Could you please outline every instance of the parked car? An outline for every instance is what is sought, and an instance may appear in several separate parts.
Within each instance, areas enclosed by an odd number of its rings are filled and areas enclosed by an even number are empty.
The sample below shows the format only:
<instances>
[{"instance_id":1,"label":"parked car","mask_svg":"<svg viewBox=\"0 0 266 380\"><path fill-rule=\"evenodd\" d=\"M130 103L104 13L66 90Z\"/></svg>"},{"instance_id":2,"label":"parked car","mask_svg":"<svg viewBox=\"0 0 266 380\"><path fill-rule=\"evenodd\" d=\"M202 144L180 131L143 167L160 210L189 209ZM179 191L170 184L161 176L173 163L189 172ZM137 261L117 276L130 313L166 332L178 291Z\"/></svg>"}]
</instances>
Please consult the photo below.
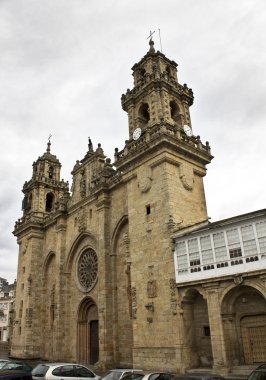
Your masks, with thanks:
<instances>
[{"instance_id":1,"label":"parked car","mask_svg":"<svg viewBox=\"0 0 266 380\"><path fill-rule=\"evenodd\" d=\"M260 365L252 371L248 377L248 380L266 380L266 363Z\"/></svg>"},{"instance_id":2,"label":"parked car","mask_svg":"<svg viewBox=\"0 0 266 380\"><path fill-rule=\"evenodd\" d=\"M208 373L198 373L194 372L196 373L188 373L184 374L176 375L173 376L172 380L225 380L225 378L219 375Z\"/></svg>"},{"instance_id":3,"label":"parked car","mask_svg":"<svg viewBox=\"0 0 266 380\"><path fill-rule=\"evenodd\" d=\"M9 361L10 360L4 359L0 359L0 370L5 364L5 363Z\"/></svg>"},{"instance_id":4,"label":"parked car","mask_svg":"<svg viewBox=\"0 0 266 380\"><path fill-rule=\"evenodd\" d=\"M144 378L145 374L143 371L134 371L130 372L123 374L121 378L119 379L122 380L142 380Z\"/></svg>"},{"instance_id":5,"label":"parked car","mask_svg":"<svg viewBox=\"0 0 266 380\"><path fill-rule=\"evenodd\" d=\"M174 376L173 374L165 372L154 372L146 374L145 375L142 380L172 380Z\"/></svg>"},{"instance_id":6,"label":"parked car","mask_svg":"<svg viewBox=\"0 0 266 380\"><path fill-rule=\"evenodd\" d=\"M1 368L1 369L6 370L21 370L25 371L29 373L31 372L33 368L26 362L24 361L13 360L9 360L4 363L4 364Z\"/></svg>"},{"instance_id":7,"label":"parked car","mask_svg":"<svg viewBox=\"0 0 266 380\"><path fill-rule=\"evenodd\" d=\"M30 373L25 371L18 370L14 370L8 369L10 370L4 370L0 369L0 380L32 380L32 377Z\"/></svg>"},{"instance_id":8,"label":"parked car","mask_svg":"<svg viewBox=\"0 0 266 380\"><path fill-rule=\"evenodd\" d=\"M81 378L91 380L89 379L97 380L101 380L101 378L86 367L82 365L74 363L46 363L37 365L31 372L33 379L38 380L58 380L60 377L60 380L69 380L70 377L72 380L76 380L74 379L80 380Z\"/></svg>"},{"instance_id":9,"label":"parked car","mask_svg":"<svg viewBox=\"0 0 266 380\"><path fill-rule=\"evenodd\" d=\"M165 372L154 372L148 373L141 371L136 371L132 373L128 373L122 376L123 377L119 380L171 380L174 376L173 374Z\"/></svg>"},{"instance_id":10,"label":"parked car","mask_svg":"<svg viewBox=\"0 0 266 380\"><path fill-rule=\"evenodd\" d=\"M132 369L112 369L101 379L104 380L119 380L123 377L128 374L139 373L143 373L144 376L144 372L142 370Z\"/></svg>"}]
</instances>

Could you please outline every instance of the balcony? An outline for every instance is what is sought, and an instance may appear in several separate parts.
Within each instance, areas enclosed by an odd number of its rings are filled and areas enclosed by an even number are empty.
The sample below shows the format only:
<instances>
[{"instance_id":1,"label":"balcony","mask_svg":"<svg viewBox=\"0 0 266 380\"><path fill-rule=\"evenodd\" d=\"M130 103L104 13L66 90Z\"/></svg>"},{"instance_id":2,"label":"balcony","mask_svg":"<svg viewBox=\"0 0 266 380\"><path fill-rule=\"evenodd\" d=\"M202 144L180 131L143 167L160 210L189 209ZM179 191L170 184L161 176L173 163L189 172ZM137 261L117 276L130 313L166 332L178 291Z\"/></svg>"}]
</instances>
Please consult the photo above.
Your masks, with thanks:
<instances>
[{"instance_id":1,"label":"balcony","mask_svg":"<svg viewBox=\"0 0 266 380\"><path fill-rule=\"evenodd\" d=\"M266 269L266 217L255 220L248 220L240 221L234 220L233 223L226 223L226 227L222 228L223 223L211 225L207 228L193 232L184 236L176 237L174 258L176 278L177 284L195 281L201 281L231 275L236 275Z\"/></svg>"}]
</instances>

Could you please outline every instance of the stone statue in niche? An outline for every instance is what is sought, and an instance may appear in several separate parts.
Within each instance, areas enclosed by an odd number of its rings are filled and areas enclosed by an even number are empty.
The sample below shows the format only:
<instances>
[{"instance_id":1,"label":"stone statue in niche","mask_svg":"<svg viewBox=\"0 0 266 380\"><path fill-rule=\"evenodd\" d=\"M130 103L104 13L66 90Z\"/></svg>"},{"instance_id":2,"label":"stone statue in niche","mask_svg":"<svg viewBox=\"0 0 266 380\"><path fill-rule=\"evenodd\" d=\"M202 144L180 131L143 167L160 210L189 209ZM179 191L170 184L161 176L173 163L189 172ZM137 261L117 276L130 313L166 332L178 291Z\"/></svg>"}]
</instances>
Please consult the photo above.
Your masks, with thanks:
<instances>
[{"instance_id":1,"label":"stone statue in niche","mask_svg":"<svg viewBox=\"0 0 266 380\"><path fill-rule=\"evenodd\" d=\"M143 171L142 169L142 172L138 174L138 184L139 190L143 193L145 193L149 191L152 185L152 171L150 167L145 167Z\"/></svg>"},{"instance_id":2,"label":"stone statue in niche","mask_svg":"<svg viewBox=\"0 0 266 380\"><path fill-rule=\"evenodd\" d=\"M81 208L81 210L79 211L77 219L78 227L79 232L85 231L87 227L87 217L86 210L85 208Z\"/></svg>"},{"instance_id":3,"label":"stone statue in niche","mask_svg":"<svg viewBox=\"0 0 266 380\"><path fill-rule=\"evenodd\" d=\"M185 163L180 164L179 170L180 174L179 175L183 185L185 189L190 191L193 189L194 185L194 176L193 169L189 164L184 162Z\"/></svg>"},{"instance_id":4,"label":"stone statue in niche","mask_svg":"<svg viewBox=\"0 0 266 380\"><path fill-rule=\"evenodd\" d=\"M24 242L24 244L22 246L22 254L26 254L28 246L28 242L27 238Z\"/></svg>"},{"instance_id":5,"label":"stone statue in niche","mask_svg":"<svg viewBox=\"0 0 266 380\"><path fill-rule=\"evenodd\" d=\"M156 298L157 296L157 281L155 280L150 280L152 281L148 281L147 286L147 292L148 298Z\"/></svg>"}]
</instances>

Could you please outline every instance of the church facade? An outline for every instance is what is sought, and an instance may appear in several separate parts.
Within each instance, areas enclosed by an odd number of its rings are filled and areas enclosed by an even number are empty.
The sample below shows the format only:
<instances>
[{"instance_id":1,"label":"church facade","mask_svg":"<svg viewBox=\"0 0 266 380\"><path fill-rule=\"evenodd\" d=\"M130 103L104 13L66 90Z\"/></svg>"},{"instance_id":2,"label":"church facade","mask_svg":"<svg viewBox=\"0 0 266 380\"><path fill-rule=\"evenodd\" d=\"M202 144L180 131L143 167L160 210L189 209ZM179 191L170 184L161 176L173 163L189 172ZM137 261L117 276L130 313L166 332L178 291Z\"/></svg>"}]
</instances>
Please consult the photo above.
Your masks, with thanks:
<instances>
[{"instance_id":1,"label":"church facade","mask_svg":"<svg viewBox=\"0 0 266 380\"><path fill-rule=\"evenodd\" d=\"M209 340L204 354L188 338L197 310L206 313L206 304L197 301L195 294L202 296L203 292L189 279L181 276L183 262L178 247L178 232L208 223L203 178L206 173L206 166L212 159L209 143L204 143L192 132L189 107L193 104L193 91L186 85L179 84L177 74L177 64L155 49L151 39L149 52L133 67L134 87L121 96L122 108L128 115L128 137L123 150L115 149L114 162L105 156L100 144L95 148L90 139L87 153L73 167L71 192L60 176L61 163L51 151L51 145L49 140L46 152L33 163L32 178L24 184L23 217L16 222L14 234L17 238L19 247L16 306L11 353L14 357L78 362L95 364L102 369L114 367L133 367L147 369L157 369L179 372L200 364L215 367L226 367L228 363L226 356L220 357L217 353L223 334L210 342L209 332L215 337L214 324L204 321L202 326ZM199 266L198 258L196 254L194 260L194 268ZM215 314L218 310L213 306L209 311ZM258 313L263 316L265 311L262 306ZM193 267L186 270L194 273ZM195 303L195 308L186 306Z\"/></svg>"}]
</instances>

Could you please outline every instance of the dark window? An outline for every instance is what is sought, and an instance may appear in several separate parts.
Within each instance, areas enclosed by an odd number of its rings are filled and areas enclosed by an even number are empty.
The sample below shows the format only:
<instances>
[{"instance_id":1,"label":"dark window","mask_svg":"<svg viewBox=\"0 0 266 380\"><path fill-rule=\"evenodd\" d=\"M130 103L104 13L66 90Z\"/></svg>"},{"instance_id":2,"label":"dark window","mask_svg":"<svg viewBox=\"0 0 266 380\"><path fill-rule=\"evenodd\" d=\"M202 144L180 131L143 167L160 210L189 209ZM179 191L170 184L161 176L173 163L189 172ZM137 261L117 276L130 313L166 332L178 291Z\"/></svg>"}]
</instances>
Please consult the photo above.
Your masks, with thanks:
<instances>
[{"instance_id":1,"label":"dark window","mask_svg":"<svg viewBox=\"0 0 266 380\"><path fill-rule=\"evenodd\" d=\"M53 208L54 199L54 195L52 193L48 193L46 196L46 206L45 211L47 212L51 212Z\"/></svg>"},{"instance_id":2,"label":"dark window","mask_svg":"<svg viewBox=\"0 0 266 380\"><path fill-rule=\"evenodd\" d=\"M146 212L148 216L151 212L151 208L150 205L147 205L146 208Z\"/></svg>"},{"instance_id":3,"label":"dark window","mask_svg":"<svg viewBox=\"0 0 266 380\"><path fill-rule=\"evenodd\" d=\"M59 366L61 367L58 367L52 371L52 374L55 376L60 376L61 372L61 368L63 367Z\"/></svg>"},{"instance_id":4,"label":"dark window","mask_svg":"<svg viewBox=\"0 0 266 380\"><path fill-rule=\"evenodd\" d=\"M61 366L60 369L60 375L55 374L55 372L56 370L53 371L52 374L57 376L66 377L74 377L75 375L74 366L72 365L64 365L66 366Z\"/></svg>"},{"instance_id":5,"label":"dark window","mask_svg":"<svg viewBox=\"0 0 266 380\"><path fill-rule=\"evenodd\" d=\"M93 373L88 369L86 367L80 366L75 366L76 372L75 376L78 377L91 377L91 378L95 377Z\"/></svg>"},{"instance_id":6,"label":"dark window","mask_svg":"<svg viewBox=\"0 0 266 380\"><path fill-rule=\"evenodd\" d=\"M44 377L49 368L49 366L41 364L42 365L39 365L33 369L32 374L33 376L38 377Z\"/></svg>"},{"instance_id":7,"label":"dark window","mask_svg":"<svg viewBox=\"0 0 266 380\"><path fill-rule=\"evenodd\" d=\"M51 180L54 176L54 169L51 165L49 168L48 175L48 176Z\"/></svg>"},{"instance_id":8,"label":"dark window","mask_svg":"<svg viewBox=\"0 0 266 380\"><path fill-rule=\"evenodd\" d=\"M122 380L141 380L144 376L144 374L132 373L131 373L124 375L122 378Z\"/></svg>"},{"instance_id":9,"label":"dark window","mask_svg":"<svg viewBox=\"0 0 266 380\"><path fill-rule=\"evenodd\" d=\"M178 106L175 101L171 101L170 103L170 107L171 117L173 120L177 122L180 121L180 111Z\"/></svg>"},{"instance_id":10,"label":"dark window","mask_svg":"<svg viewBox=\"0 0 266 380\"><path fill-rule=\"evenodd\" d=\"M195 259L197 260L191 260L190 262L190 266L195 266L200 265L200 259Z\"/></svg>"},{"instance_id":11,"label":"dark window","mask_svg":"<svg viewBox=\"0 0 266 380\"><path fill-rule=\"evenodd\" d=\"M210 335L210 327L208 326L204 326L203 328L204 336L209 337L210 337L211 333Z\"/></svg>"},{"instance_id":12,"label":"dark window","mask_svg":"<svg viewBox=\"0 0 266 380\"><path fill-rule=\"evenodd\" d=\"M140 106L139 111L139 116L141 119L141 120L144 124L148 123L148 122L150 119L149 105L146 103L144 103Z\"/></svg>"},{"instance_id":13,"label":"dark window","mask_svg":"<svg viewBox=\"0 0 266 380\"><path fill-rule=\"evenodd\" d=\"M172 374L164 373L156 373L152 374L149 378L149 380L170 380L174 377L173 376Z\"/></svg>"},{"instance_id":14,"label":"dark window","mask_svg":"<svg viewBox=\"0 0 266 380\"><path fill-rule=\"evenodd\" d=\"M230 257L231 258L241 257L242 255L241 248L236 248L234 249L229 249Z\"/></svg>"}]
</instances>

